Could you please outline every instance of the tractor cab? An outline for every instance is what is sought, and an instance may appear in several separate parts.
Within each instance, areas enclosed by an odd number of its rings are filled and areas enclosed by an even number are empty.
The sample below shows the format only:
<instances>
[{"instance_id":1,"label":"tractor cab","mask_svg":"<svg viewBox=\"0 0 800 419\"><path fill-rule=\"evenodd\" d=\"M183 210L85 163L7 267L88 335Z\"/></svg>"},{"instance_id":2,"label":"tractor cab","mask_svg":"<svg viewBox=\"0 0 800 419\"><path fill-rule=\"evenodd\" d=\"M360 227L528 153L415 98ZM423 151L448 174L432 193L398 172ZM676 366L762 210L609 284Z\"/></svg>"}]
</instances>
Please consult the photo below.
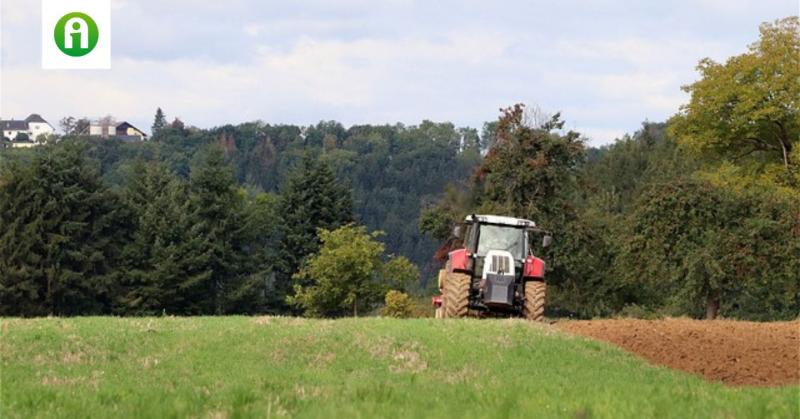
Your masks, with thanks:
<instances>
[{"instance_id":1,"label":"tractor cab","mask_svg":"<svg viewBox=\"0 0 800 419\"><path fill-rule=\"evenodd\" d=\"M502 216L486 215L471 215L466 217L463 227L459 226L457 230L465 229L463 239L464 247L474 258L476 274L482 275L486 256L491 255L490 262L498 257L510 258L509 263L504 265L498 265L497 269L504 269L506 273L512 273L520 270L525 259L530 253L529 230L537 227L533 221Z\"/></svg>"}]
</instances>

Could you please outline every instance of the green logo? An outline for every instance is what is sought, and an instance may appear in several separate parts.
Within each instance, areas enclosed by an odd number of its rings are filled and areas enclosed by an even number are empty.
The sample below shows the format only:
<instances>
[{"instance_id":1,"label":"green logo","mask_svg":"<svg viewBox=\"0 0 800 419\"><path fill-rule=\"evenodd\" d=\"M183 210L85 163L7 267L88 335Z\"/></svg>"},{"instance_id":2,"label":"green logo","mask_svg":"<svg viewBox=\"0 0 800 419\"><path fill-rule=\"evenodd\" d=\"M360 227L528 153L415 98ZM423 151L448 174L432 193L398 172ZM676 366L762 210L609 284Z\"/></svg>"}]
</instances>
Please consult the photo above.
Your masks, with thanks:
<instances>
[{"instance_id":1,"label":"green logo","mask_svg":"<svg viewBox=\"0 0 800 419\"><path fill-rule=\"evenodd\" d=\"M55 27L54 32L55 43L63 53L73 57L80 57L89 54L95 47L98 41L99 35L99 30L94 20L89 16L80 12L73 12L67 14L60 18Z\"/></svg>"}]
</instances>

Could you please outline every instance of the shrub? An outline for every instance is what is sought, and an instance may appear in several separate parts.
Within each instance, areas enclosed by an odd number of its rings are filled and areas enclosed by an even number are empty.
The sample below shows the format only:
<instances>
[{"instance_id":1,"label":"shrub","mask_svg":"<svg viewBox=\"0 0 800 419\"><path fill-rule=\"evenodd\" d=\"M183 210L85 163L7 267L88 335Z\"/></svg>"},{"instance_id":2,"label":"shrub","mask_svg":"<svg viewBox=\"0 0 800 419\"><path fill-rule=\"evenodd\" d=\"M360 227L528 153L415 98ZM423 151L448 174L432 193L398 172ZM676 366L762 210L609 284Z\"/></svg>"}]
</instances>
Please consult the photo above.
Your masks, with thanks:
<instances>
[{"instance_id":1,"label":"shrub","mask_svg":"<svg viewBox=\"0 0 800 419\"><path fill-rule=\"evenodd\" d=\"M408 294L394 290L387 291L385 298L385 306L383 310L383 315L385 316L399 318L406 318L413 317L414 313L412 300Z\"/></svg>"}]
</instances>

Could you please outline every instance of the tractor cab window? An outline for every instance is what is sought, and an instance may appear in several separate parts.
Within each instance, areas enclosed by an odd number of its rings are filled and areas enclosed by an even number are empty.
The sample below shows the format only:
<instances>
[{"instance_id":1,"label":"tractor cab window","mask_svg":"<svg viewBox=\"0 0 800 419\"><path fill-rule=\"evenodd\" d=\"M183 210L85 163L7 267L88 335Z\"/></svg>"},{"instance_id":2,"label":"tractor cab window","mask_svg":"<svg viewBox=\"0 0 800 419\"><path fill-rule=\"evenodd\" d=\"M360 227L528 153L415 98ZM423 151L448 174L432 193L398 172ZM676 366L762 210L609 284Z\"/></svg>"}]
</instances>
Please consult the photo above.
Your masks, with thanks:
<instances>
[{"instance_id":1,"label":"tractor cab window","mask_svg":"<svg viewBox=\"0 0 800 419\"><path fill-rule=\"evenodd\" d=\"M490 225L481 225L478 243L477 256L485 256L491 250L501 250L510 252L516 260L525 258L525 229L508 226Z\"/></svg>"},{"instance_id":2,"label":"tractor cab window","mask_svg":"<svg viewBox=\"0 0 800 419\"><path fill-rule=\"evenodd\" d=\"M475 243L477 238L477 234L478 226L475 224L467 224L465 231L462 236L463 238L463 245L471 252L475 252Z\"/></svg>"}]
</instances>

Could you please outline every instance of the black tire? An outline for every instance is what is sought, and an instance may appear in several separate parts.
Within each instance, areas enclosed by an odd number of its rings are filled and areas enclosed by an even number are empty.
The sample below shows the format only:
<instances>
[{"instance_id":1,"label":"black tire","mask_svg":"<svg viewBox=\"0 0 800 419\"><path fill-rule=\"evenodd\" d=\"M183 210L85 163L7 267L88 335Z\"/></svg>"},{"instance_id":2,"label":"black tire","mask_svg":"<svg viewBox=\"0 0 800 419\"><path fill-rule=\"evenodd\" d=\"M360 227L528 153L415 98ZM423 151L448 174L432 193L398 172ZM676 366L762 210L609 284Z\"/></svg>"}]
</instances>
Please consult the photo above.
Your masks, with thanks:
<instances>
[{"instance_id":1,"label":"black tire","mask_svg":"<svg viewBox=\"0 0 800 419\"><path fill-rule=\"evenodd\" d=\"M469 309L469 296L471 279L469 275L457 273L448 273L444 279L443 294L443 314L445 318L460 318L467 317Z\"/></svg>"},{"instance_id":2,"label":"black tire","mask_svg":"<svg viewBox=\"0 0 800 419\"><path fill-rule=\"evenodd\" d=\"M529 281L525 283L525 300L523 308L523 314L526 319L532 321L544 321L544 311L546 296L546 284L541 281Z\"/></svg>"}]
</instances>

